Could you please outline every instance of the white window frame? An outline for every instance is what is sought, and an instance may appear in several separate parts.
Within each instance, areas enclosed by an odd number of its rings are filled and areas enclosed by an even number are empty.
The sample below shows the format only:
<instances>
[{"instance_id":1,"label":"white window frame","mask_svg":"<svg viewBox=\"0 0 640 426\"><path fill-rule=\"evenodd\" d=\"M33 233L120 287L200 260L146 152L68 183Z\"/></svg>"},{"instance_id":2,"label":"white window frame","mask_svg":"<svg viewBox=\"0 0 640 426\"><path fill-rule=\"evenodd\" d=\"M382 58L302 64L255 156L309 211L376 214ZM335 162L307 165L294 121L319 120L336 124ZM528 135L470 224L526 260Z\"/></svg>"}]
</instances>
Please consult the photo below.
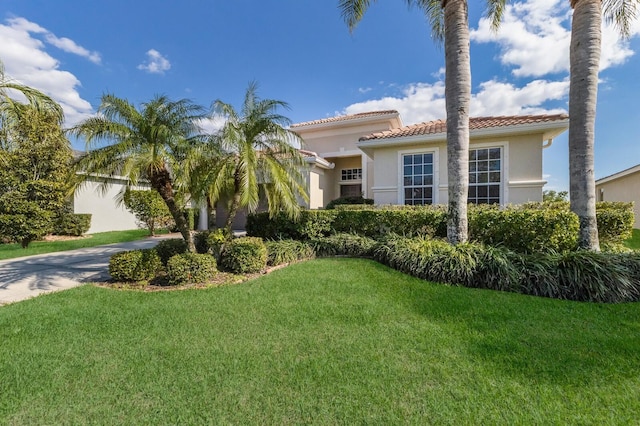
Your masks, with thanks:
<instances>
[{"instance_id":1,"label":"white window frame","mask_svg":"<svg viewBox=\"0 0 640 426\"><path fill-rule=\"evenodd\" d=\"M501 142L490 142L474 144L470 144L469 151L477 149L482 149L501 148L501 167L500 171L501 175L500 188L500 198L499 205L504 206L508 201L508 196L509 178L508 174L509 166L509 143L505 141Z\"/></svg>"},{"instance_id":2,"label":"white window frame","mask_svg":"<svg viewBox=\"0 0 640 426\"><path fill-rule=\"evenodd\" d=\"M405 200L404 193L405 191L403 175L403 156L409 154L433 154L433 173L432 194L432 204L438 204L439 198L439 148L434 147L429 149L421 148L402 150L398 150L397 167L398 181L397 192L399 205L405 205Z\"/></svg>"},{"instance_id":3,"label":"white window frame","mask_svg":"<svg viewBox=\"0 0 640 426\"><path fill-rule=\"evenodd\" d=\"M344 168L340 170L340 182L344 184L357 183L361 183L363 179L363 168L361 167L355 167L351 168ZM343 172L351 171L355 171L359 170L360 172L360 178L358 179L353 179L349 180L347 179L343 179Z\"/></svg>"}]
</instances>

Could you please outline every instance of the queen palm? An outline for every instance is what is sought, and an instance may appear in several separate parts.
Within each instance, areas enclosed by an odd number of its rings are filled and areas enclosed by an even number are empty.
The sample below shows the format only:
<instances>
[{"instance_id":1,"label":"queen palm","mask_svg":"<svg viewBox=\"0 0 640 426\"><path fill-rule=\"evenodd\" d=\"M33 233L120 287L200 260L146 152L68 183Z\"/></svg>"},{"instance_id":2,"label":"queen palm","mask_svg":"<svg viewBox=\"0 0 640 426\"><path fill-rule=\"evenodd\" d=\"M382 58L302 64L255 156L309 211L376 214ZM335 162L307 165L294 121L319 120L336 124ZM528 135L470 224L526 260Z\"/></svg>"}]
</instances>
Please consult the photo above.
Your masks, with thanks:
<instances>
[{"instance_id":1,"label":"queen palm","mask_svg":"<svg viewBox=\"0 0 640 426\"><path fill-rule=\"evenodd\" d=\"M425 13L431 24L434 36L440 42L444 41L445 59L445 100L446 106L448 173L448 213L447 236L450 243L455 244L466 241L468 237L467 204L468 192L469 112L471 93L471 79L469 45L468 10L467 0L405 0L409 6L416 6ZM339 4L344 18L349 28L353 29L363 16L372 0L340 0ZM488 15L492 21L494 29L498 27L506 0L487 0Z\"/></svg>"},{"instance_id":2,"label":"queen palm","mask_svg":"<svg viewBox=\"0 0 640 426\"><path fill-rule=\"evenodd\" d=\"M595 138L595 126L598 80L601 49L601 28L602 16L616 24L622 36L629 36L630 21L635 18L639 0L570 0L573 11L570 52L569 146L570 154L569 166L570 170L570 199L571 209L579 218L580 225L579 238L579 247L590 250L599 250L599 244L595 206L594 150Z\"/></svg>"},{"instance_id":3,"label":"queen palm","mask_svg":"<svg viewBox=\"0 0 640 426\"><path fill-rule=\"evenodd\" d=\"M266 198L268 210L272 214L282 211L293 219L297 218L300 210L299 199L307 199L305 178L302 172L306 162L294 144L301 144L300 136L286 127L291 123L289 119L278 113L278 108L288 108L288 104L282 101L259 98L257 94L258 85L253 81L247 89L242 107L239 113L232 105L216 100L213 105L214 111L225 119L223 127L212 139L214 150L221 149L201 178L201 193L207 194L211 203L225 199L229 201L225 229L230 232L235 217L239 209L246 208L251 212L257 211L262 195Z\"/></svg>"},{"instance_id":4,"label":"queen palm","mask_svg":"<svg viewBox=\"0 0 640 426\"><path fill-rule=\"evenodd\" d=\"M88 119L69 130L73 135L85 137L88 152L78 160L76 166L85 179L89 177L104 179L103 188L107 188L110 177L123 176L128 180L127 186L136 185L146 180L153 190L157 191L169 209L179 231L192 251L193 241L188 224L183 213L184 196L187 191L191 173L200 157L201 148L204 138L200 133L199 123L206 115L202 107L195 105L186 99L173 101L164 96L157 96L138 109L127 100L108 94L103 96L97 115Z\"/></svg>"}]
</instances>

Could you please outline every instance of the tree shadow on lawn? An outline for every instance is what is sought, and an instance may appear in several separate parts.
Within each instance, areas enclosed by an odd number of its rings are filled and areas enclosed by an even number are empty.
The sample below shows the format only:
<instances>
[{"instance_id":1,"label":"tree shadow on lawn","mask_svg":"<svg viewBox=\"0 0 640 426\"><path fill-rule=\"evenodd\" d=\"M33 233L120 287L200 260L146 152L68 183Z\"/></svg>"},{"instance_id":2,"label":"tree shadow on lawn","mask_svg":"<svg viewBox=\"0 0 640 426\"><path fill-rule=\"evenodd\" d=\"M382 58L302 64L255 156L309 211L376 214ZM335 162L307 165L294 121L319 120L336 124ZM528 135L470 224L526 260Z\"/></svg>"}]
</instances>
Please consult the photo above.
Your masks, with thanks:
<instances>
[{"instance_id":1,"label":"tree shadow on lawn","mask_svg":"<svg viewBox=\"0 0 640 426\"><path fill-rule=\"evenodd\" d=\"M435 284L413 289L407 302L418 313L436 322L450 323L466 346L469 359L480 362L497 374L524 378L538 382L542 381L554 384L583 384L607 383L615 376L622 378L636 377L640 367L640 304L630 304L609 305L555 300L488 290L470 289Z\"/></svg>"}]
</instances>

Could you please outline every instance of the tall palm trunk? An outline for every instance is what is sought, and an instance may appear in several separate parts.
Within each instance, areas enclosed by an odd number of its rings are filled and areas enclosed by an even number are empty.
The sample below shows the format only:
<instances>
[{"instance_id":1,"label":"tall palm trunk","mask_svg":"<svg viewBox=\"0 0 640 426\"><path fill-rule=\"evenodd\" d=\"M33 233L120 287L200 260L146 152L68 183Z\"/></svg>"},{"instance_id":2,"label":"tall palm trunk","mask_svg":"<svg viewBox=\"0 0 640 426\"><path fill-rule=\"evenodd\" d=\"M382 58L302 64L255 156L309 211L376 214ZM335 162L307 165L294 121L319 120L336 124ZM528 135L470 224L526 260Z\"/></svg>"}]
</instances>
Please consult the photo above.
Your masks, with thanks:
<instances>
[{"instance_id":1,"label":"tall palm trunk","mask_svg":"<svg viewBox=\"0 0 640 426\"><path fill-rule=\"evenodd\" d=\"M468 238L467 204L468 194L469 109L471 93L471 81L468 22L468 9L466 0L443 0L445 35L445 59L446 63L445 84L446 118L447 127L448 185L448 211L447 236L450 243L455 244L465 242Z\"/></svg>"},{"instance_id":2,"label":"tall palm trunk","mask_svg":"<svg viewBox=\"0 0 640 426\"><path fill-rule=\"evenodd\" d=\"M195 252L195 246L189 227L189 225L182 210L176 202L170 175L166 169L152 173L150 176L151 187L158 192L168 208L174 220L179 231L187 243L189 251Z\"/></svg>"},{"instance_id":3,"label":"tall palm trunk","mask_svg":"<svg viewBox=\"0 0 640 426\"><path fill-rule=\"evenodd\" d=\"M599 244L595 204L594 151L597 92L599 65L601 50L601 26L602 4L601 0L572 0L573 14L570 53L569 143L570 197L571 210L578 216L580 225L579 236L579 247L590 250L599 251Z\"/></svg>"}]
</instances>

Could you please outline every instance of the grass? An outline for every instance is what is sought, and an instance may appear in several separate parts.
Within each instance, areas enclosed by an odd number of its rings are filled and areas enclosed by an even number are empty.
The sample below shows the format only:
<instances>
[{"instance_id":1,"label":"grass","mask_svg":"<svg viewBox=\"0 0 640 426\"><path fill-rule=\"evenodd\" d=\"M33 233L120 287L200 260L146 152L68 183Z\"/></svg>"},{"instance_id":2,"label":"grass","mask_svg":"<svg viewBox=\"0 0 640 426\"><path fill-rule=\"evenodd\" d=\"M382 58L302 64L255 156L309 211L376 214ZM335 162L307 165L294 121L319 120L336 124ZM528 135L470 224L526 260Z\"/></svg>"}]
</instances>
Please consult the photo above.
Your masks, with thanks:
<instances>
[{"instance_id":1,"label":"grass","mask_svg":"<svg viewBox=\"0 0 640 426\"><path fill-rule=\"evenodd\" d=\"M625 246L632 249L636 250L640 250L640 229L633 229L633 232L632 237L624 242Z\"/></svg>"},{"instance_id":2,"label":"grass","mask_svg":"<svg viewBox=\"0 0 640 426\"><path fill-rule=\"evenodd\" d=\"M40 241L32 242L27 249L23 249L19 244L0 244L0 260L15 258L25 256L55 252L91 247L107 244L132 241L145 238L149 235L149 231L144 229L135 229L137 230L116 231L91 234L86 238L62 241Z\"/></svg>"},{"instance_id":3,"label":"grass","mask_svg":"<svg viewBox=\"0 0 640 426\"><path fill-rule=\"evenodd\" d=\"M501 292L442 286L418 280L366 259L322 259L296 264L243 284L202 290L144 293L86 286L0 307L0 424L448 424L634 424L640 416L640 304L603 305L551 300Z\"/></svg>"}]
</instances>

